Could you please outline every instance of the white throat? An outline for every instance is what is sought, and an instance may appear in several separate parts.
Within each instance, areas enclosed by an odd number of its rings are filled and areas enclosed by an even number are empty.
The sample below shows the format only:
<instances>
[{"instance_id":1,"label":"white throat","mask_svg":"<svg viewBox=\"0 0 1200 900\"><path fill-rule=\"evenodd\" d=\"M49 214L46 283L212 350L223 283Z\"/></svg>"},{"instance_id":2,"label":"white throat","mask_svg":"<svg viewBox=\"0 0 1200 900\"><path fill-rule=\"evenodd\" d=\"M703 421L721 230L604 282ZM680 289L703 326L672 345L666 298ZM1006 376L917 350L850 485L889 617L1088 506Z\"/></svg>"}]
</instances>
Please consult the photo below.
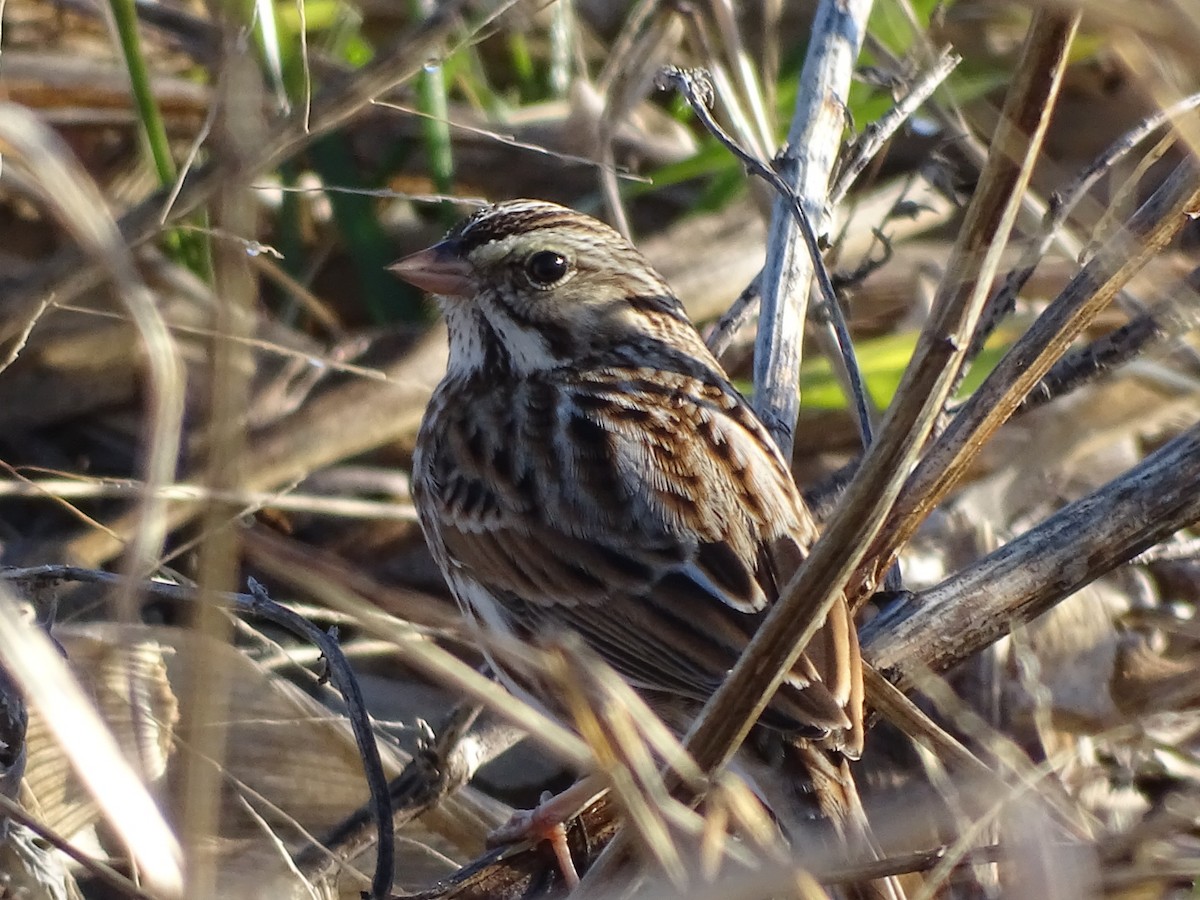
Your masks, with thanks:
<instances>
[{"instance_id":1,"label":"white throat","mask_svg":"<svg viewBox=\"0 0 1200 900\"><path fill-rule=\"evenodd\" d=\"M447 302L443 309L449 332L449 351L448 372L459 376L484 371L499 353L507 358L510 368L517 374L526 375L556 367L562 362L552 354L544 336L534 329L522 326L490 304L486 309L477 306L470 309ZM488 346L491 342L500 344L489 353Z\"/></svg>"}]
</instances>

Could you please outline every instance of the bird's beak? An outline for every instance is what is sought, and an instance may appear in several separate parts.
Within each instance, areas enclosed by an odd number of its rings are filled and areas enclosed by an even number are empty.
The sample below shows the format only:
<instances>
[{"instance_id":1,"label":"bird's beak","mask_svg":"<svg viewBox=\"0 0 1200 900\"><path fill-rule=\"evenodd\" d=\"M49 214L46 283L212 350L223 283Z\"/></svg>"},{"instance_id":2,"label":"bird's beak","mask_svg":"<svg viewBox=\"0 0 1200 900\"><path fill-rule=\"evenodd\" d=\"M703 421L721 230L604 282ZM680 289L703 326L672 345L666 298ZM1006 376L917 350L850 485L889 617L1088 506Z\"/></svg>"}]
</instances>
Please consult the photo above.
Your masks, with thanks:
<instances>
[{"instance_id":1,"label":"bird's beak","mask_svg":"<svg viewBox=\"0 0 1200 900\"><path fill-rule=\"evenodd\" d=\"M426 249L410 255L391 265L388 269L402 279L430 293L445 296L471 296L475 290L471 267L457 252L458 248L449 241L443 241Z\"/></svg>"}]
</instances>

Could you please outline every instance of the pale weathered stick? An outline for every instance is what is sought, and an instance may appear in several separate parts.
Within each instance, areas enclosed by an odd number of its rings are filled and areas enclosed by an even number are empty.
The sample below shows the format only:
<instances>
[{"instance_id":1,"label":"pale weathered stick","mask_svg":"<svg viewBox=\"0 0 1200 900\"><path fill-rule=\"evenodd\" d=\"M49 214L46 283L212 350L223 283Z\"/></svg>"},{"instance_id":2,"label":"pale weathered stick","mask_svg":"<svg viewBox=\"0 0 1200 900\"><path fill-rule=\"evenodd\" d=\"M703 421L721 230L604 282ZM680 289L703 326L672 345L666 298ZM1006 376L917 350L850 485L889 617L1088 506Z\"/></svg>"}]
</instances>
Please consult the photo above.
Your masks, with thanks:
<instances>
[{"instance_id":1,"label":"pale weathered stick","mask_svg":"<svg viewBox=\"0 0 1200 900\"><path fill-rule=\"evenodd\" d=\"M707 771L725 764L774 694L784 674L791 669L864 559L903 483L904 475L917 457L944 404L978 318L1048 124L1078 17L1040 11L1033 17L1015 82L1010 92L983 179L971 205L929 319L876 442L869 449L830 524L787 587L728 678L708 702L692 729L686 745Z\"/></svg>"},{"instance_id":2,"label":"pale weathered stick","mask_svg":"<svg viewBox=\"0 0 1200 900\"><path fill-rule=\"evenodd\" d=\"M872 0L822 0L815 17L808 54L800 76L800 89L785 152L777 159L777 169L784 182L793 189L818 236L827 225L826 205L830 178L839 151L850 80L863 40ZM798 381L804 325L814 267L788 198L775 198L761 285L761 311L754 366L754 408L788 459L791 455L799 406Z\"/></svg>"},{"instance_id":3,"label":"pale weathered stick","mask_svg":"<svg viewBox=\"0 0 1200 900\"><path fill-rule=\"evenodd\" d=\"M1193 426L1122 476L1089 495L1062 508L1057 513L974 564L876 617L863 630L863 653L902 689L911 686L911 676L925 669L943 673L1010 632L1014 625L1033 619L1071 593L1182 528L1200 520L1200 426Z\"/></svg>"}]
</instances>

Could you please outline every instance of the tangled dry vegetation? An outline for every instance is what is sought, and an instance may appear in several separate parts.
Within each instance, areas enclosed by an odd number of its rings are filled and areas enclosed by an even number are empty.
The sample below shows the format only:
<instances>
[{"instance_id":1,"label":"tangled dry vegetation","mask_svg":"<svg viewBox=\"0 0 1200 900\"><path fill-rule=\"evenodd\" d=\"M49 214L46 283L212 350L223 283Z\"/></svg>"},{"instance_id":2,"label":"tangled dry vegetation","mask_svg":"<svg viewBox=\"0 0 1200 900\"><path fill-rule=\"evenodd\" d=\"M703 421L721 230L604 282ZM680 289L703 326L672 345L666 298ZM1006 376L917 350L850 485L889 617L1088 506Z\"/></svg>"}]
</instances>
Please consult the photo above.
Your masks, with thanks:
<instances>
[{"instance_id":1,"label":"tangled dry vegetation","mask_svg":"<svg viewBox=\"0 0 1200 900\"><path fill-rule=\"evenodd\" d=\"M1190 897L1200 868L1199 545L1186 529L1200 518L1200 358L1188 334L1197 322L1193 215L1200 210L1199 8L1187 3L1011 4L987 0L766 3L475 2L214 4L120 0L7 0L0 43L0 303L0 535L2 895L6 897L327 897L414 891L431 898L561 895L560 875L542 846L486 847L488 831L585 770L603 771L617 790L584 809L567 834L587 892L700 898L855 895L853 885L894 873L907 896ZM551 723L489 683L421 540L405 478L417 424L444 362L444 333L422 300L387 277L384 265L435 238L476 199L518 196L562 201L622 225L673 285L786 442L801 379L794 468L825 524L825 535L789 592L803 609L845 590L859 608L873 725L858 776L880 846L871 859L784 843L735 779L706 779L625 688L567 638L540 648L503 646L561 686L575 722ZM785 297L809 293L806 244L788 205L654 79L664 65L706 69L716 121L738 147L765 161L792 135L777 171L800 181L874 406L874 439L864 455L828 306L814 288L805 343ZM386 824L362 774L374 764L391 781ZM365 702L375 732L356 734L346 715ZM851 87L852 46L869 10L870 26ZM708 791L696 810L665 785Z\"/></svg>"}]
</instances>

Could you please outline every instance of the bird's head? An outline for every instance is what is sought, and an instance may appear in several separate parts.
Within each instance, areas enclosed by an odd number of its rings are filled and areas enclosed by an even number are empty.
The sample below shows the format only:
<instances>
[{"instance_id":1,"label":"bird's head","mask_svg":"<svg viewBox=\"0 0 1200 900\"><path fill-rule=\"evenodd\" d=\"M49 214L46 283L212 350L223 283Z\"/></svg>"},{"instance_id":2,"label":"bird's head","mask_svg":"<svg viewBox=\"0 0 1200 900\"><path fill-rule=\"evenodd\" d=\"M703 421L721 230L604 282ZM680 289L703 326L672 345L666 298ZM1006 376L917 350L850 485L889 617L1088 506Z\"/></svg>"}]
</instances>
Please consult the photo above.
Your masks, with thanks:
<instances>
[{"instance_id":1,"label":"bird's head","mask_svg":"<svg viewBox=\"0 0 1200 900\"><path fill-rule=\"evenodd\" d=\"M607 225L568 208L540 201L518 200L484 208L456 227L440 242L389 267L399 277L435 295L447 319L451 340L450 369L480 369L486 362L503 364L521 374L567 366L605 349L638 348L649 342L698 343L699 339L670 288L634 247Z\"/></svg>"}]
</instances>

